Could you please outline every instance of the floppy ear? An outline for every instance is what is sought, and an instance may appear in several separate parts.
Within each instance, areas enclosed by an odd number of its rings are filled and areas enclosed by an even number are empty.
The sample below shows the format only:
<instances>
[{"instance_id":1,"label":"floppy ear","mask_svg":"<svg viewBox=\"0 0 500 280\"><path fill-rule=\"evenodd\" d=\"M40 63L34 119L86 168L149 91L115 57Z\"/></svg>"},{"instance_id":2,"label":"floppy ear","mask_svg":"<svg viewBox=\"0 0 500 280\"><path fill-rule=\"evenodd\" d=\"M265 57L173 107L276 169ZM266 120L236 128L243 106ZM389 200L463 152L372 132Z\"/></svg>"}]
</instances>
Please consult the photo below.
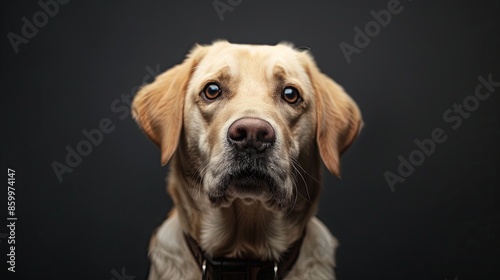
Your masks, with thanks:
<instances>
[{"instance_id":1,"label":"floppy ear","mask_svg":"<svg viewBox=\"0 0 500 280\"><path fill-rule=\"evenodd\" d=\"M352 143L359 133L363 123L360 111L357 105L347 94L342 87L320 71L311 59L309 59L308 67L310 77L315 94L316 100L316 112L317 118L316 139L321 157L328 170L339 178L341 173L340 162L340 156Z\"/></svg>"},{"instance_id":2,"label":"floppy ear","mask_svg":"<svg viewBox=\"0 0 500 280\"><path fill-rule=\"evenodd\" d=\"M155 81L145 86L138 92L133 101L132 106L132 113L134 118L144 132L161 150L161 161L164 166L170 159L177 147L179 140L182 127L184 102L187 88L192 72L205 53L205 48L196 45L182 64L177 65L156 77Z\"/></svg>"}]
</instances>

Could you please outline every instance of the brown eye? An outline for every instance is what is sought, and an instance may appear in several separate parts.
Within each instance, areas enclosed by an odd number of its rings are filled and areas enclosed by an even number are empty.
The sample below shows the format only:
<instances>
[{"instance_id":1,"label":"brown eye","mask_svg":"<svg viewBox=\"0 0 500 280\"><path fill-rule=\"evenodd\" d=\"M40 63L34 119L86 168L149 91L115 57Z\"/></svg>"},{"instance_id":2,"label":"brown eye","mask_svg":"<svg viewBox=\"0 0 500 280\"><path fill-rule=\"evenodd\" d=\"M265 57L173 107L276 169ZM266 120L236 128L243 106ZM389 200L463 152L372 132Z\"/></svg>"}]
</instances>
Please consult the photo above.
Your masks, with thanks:
<instances>
[{"instance_id":1,"label":"brown eye","mask_svg":"<svg viewBox=\"0 0 500 280\"><path fill-rule=\"evenodd\" d=\"M219 85L215 83L210 83L206 85L203 91L203 94L205 98L209 100L213 100L217 98L221 95L221 90Z\"/></svg>"},{"instance_id":2,"label":"brown eye","mask_svg":"<svg viewBox=\"0 0 500 280\"><path fill-rule=\"evenodd\" d=\"M294 104L298 102L300 98L300 97L299 93L297 89L293 87L287 87L283 90L282 97L287 103Z\"/></svg>"}]
</instances>

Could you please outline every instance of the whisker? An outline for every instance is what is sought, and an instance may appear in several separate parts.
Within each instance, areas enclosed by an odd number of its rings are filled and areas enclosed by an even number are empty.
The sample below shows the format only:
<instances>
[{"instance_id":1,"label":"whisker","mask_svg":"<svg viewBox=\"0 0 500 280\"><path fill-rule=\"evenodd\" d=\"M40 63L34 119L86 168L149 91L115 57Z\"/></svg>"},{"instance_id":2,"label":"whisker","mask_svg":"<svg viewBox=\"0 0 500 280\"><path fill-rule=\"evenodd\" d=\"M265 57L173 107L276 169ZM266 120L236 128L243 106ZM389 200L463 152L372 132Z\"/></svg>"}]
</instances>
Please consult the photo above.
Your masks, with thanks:
<instances>
[{"instance_id":1,"label":"whisker","mask_svg":"<svg viewBox=\"0 0 500 280\"><path fill-rule=\"evenodd\" d=\"M300 164L297 159L296 159L292 157L291 156L292 162L295 162L300 169L309 177L314 181L318 183L319 184L321 184L321 182L317 179L308 173Z\"/></svg>"},{"instance_id":2,"label":"whisker","mask_svg":"<svg viewBox=\"0 0 500 280\"><path fill-rule=\"evenodd\" d=\"M300 165L296 160L292 158L292 165L295 170L301 177L304 183L306 192L307 194L308 199L307 201L311 203L312 203L312 198L311 200L310 194L308 189L308 185L306 181L301 172L297 169L296 164L300 166Z\"/></svg>"},{"instance_id":3,"label":"whisker","mask_svg":"<svg viewBox=\"0 0 500 280\"><path fill-rule=\"evenodd\" d=\"M296 185L296 180L293 180L293 188L295 189L294 200L292 207L290 209L285 215L282 220L283 221L292 213L296 205L298 198L299 193L297 183ZM287 171L288 175L290 175L293 177L295 177L295 173L294 175L291 171Z\"/></svg>"}]
</instances>

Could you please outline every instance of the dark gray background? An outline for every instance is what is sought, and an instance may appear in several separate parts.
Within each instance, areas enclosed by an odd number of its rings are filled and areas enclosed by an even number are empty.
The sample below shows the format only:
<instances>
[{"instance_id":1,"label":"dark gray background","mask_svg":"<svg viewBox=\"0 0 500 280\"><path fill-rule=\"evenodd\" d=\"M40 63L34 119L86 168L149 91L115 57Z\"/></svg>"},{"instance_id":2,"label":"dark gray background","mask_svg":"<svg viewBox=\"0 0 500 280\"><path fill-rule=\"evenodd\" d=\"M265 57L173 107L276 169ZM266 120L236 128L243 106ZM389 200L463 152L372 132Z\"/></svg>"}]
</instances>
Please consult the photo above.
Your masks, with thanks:
<instances>
[{"instance_id":1,"label":"dark gray background","mask_svg":"<svg viewBox=\"0 0 500 280\"><path fill-rule=\"evenodd\" d=\"M441 117L445 111L474 93L478 76L493 75L493 80L500 81L500 3L494 1L402 1L403 10L348 64L339 47L342 41L353 44L354 27L364 27L372 18L369 11L385 9L389 1L244 1L220 20L211 1L165 1L73 1L61 6L59 11L28 43L19 45L19 53L15 54L7 37L8 32L21 33L23 15L30 19L41 7L34 1L3 1L1 11L1 82L3 123L2 144L2 166L16 169L17 242L16 275L21 279L118 279L112 271L145 279L148 270L147 245L150 234L163 220L171 207L171 201L165 191L164 177L169 168L160 166L159 151L140 131L130 116L123 120L109 108L111 103L142 83L148 66L165 70L180 62L193 45L223 38L236 43L275 44L283 40L310 47L321 69L339 82L358 103L364 116L365 126L359 138L343 157L343 180L325 173L323 193L318 215L341 242L337 254L337 279L498 279L500 272L498 196L499 180L499 88L455 131ZM415 148L414 140L428 138L435 127L442 127L449 137L392 193L383 175L385 171L397 172L398 155L408 156ZM51 167L53 161L65 162L67 144L74 148L84 137L81 131L97 128L102 118L110 118L115 127L81 164L59 182ZM6 270L7 239L0 240L1 279L14 279ZM1 220L6 221L6 190L1 190ZM8 232L1 222L0 233Z\"/></svg>"}]
</instances>

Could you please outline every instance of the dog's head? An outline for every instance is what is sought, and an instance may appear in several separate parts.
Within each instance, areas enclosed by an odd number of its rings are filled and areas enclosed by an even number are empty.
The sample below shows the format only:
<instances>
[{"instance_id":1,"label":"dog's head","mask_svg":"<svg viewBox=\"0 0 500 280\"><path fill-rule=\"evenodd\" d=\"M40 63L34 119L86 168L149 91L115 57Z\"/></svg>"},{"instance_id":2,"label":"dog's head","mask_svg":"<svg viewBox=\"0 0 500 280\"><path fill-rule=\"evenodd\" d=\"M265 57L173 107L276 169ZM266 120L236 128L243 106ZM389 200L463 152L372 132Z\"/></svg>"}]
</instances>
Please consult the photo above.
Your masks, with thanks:
<instances>
[{"instance_id":1,"label":"dog's head","mask_svg":"<svg viewBox=\"0 0 500 280\"><path fill-rule=\"evenodd\" d=\"M319 153L328 170L339 176L340 172L340 156L349 146L357 136L362 123L358 107L339 85L319 71L312 58L307 52L298 50L284 43L275 46L255 45L239 45L226 42L217 42L209 46L195 46L184 62L159 75L153 83L142 88L135 98L133 104L133 114L142 129L161 149L163 165L167 163L175 152L179 168L198 187L197 192L203 194L213 206L226 206L237 198L246 203L258 201L268 206L284 208L292 204L298 181L303 180L301 172Z\"/></svg>"}]
</instances>

